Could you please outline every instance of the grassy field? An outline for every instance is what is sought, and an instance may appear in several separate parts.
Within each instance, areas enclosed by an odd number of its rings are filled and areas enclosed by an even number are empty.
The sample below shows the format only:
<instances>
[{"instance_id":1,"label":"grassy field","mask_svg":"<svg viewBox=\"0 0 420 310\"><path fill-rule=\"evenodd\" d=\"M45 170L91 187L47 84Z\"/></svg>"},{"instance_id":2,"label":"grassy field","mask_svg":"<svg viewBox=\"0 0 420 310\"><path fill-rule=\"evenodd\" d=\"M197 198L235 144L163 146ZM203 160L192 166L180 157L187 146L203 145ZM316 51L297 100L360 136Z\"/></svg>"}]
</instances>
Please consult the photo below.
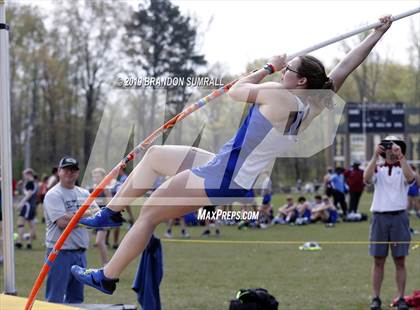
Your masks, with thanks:
<instances>
[{"instance_id":1,"label":"grassy field","mask_svg":"<svg viewBox=\"0 0 420 310\"><path fill-rule=\"evenodd\" d=\"M164 278L161 284L161 298L164 309L172 310L183 309L228 309L228 302L239 288L260 287L267 288L280 302L280 309L367 309L370 301L370 275L371 261L366 244L356 244L356 242L365 242L368 237L368 222L361 223L340 223L334 228L326 228L320 224L304 226L292 226L278 225L265 230L248 229L239 231L236 227L222 227L222 236L218 238L212 237L205 239L200 237L203 228L197 227L189 229L191 237L188 241L179 239L163 240L164 264ZM32 251L22 250L15 251L17 289L20 296L27 296L43 263L45 250L42 244L45 227L41 223L38 227L38 238ZM135 261L127 268L121 277L119 285L113 296L104 295L91 288L85 288L85 303L123 303L136 304L136 296L130 287L139 261ZM408 275L407 292L420 288L420 248L411 252L408 258ZM387 305L396 294L393 263L388 259L382 295L383 300ZM319 241L323 249L319 252L303 252L298 250L299 244L311 240ZM95 248L91 248L88 255L89 267L99 267L99 254ZM366 194L362 197L361 210L367 213L371 199L371 195ZM420 231L420 220L411 216L411 226ZM277 207L284 202L284 196L279 195L274 198L274 203ZM156 233L157 237L163 237L165 226L161 225ZM277 241L296 241L298 244L281 244ZM3 269L0 273L0 289L3 289ZM174 227L174 235L179 237L179 227ZM37 297L43 300L44 288ZM420 235L415 235L414 241L420 242Z\"/></svg>"}]
</instances>

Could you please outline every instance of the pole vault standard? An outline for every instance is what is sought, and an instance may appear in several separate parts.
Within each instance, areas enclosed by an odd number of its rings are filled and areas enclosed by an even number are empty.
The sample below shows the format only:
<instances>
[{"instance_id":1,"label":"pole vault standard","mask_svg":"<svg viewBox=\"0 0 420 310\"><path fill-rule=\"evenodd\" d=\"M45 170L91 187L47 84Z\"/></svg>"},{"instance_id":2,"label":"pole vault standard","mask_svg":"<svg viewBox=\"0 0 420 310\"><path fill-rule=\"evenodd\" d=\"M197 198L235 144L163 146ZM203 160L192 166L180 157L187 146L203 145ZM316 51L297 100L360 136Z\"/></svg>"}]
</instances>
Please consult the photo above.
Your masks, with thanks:
<instances>
[{"instance_id":1,"label":"pole vault standard","mask_svg":"<svg viewBox=\"0 0 420 310\"><path fill-rule=\"evenodd\" d=\"M117 176L120 169L125 167L128 163L139 155L142 150L146 150L158 137L193 112L202 107L211 101L227 92L238 80L235 80L218 89L184 109L184 110L157 129L135 148L115 167L111 171L100 183L94 191L90 195L72 218L66 228L60 236L42 268L35 282L26 304L25 309L27 310L31 309L36 296L47 274L58 254L63 244L84 213L107 185L110 183L113 178ZM376 22L330 39L315 45L288 56L288 59L303 55L337 42L365 31L372 29L381 25L381 22ZM395 16L391 19L394 21L407 17L420 12L420 7Z\"/></svg>"},{"instance_id":2,"label":"pole vault standard","mask_svg":"<svg viewBox=\"0 0 420 310\"><path fill-rule=\"evenodd\" d=\"M4 274L4 285L6 294L16 294L15 281L13 228L13 211L12 188L12 165L11 142L10 100L9 75L9 56L8 33L9 27L6 23L5 14L5 5L4 0L0 0L0 125L0 133L1 137L0 142L1 156L1 185L2 199L1 203L3 210L3 221L2 225L3 236Z\"/></svg>"}]
</instances>

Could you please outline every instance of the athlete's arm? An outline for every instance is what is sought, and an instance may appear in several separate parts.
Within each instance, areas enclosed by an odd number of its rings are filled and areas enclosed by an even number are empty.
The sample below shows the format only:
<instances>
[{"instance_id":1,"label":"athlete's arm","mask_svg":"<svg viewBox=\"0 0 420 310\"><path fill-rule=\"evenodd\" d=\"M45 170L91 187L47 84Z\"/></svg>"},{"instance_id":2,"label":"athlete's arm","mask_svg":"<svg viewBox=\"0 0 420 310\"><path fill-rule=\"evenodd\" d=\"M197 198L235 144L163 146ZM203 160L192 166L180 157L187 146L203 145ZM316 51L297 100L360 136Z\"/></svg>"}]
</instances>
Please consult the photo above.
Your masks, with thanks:
<instances>
[{"instance_id":1,"label":"athlete's arm","mask_svg":"<svg viewBox=\"0 0 420 310\"><path fill-rule=\"evenodd\" d=\"M375 28L373 32L369 35L357 46L350 51L345 57L330 73L329 77L333 80L336 92L340 89L346 79L367 57L373 48L392 24L390 15L380 18L380 20L384 25Z\"/></svg>"},{"instance_id":2,"label":"athlete's arm","mask_svg":"<svg viewBox=\"0 0 420 310\"><path fill-rule=\"evenodd\" d=\"M228 94L234 101L265 104L273 101L273 96L281 96L282 93L286 93L283 89L281 83L271 82L267 82L259 84L269 73L266 69L259 69L240 79L230 88ZM286 66L286 55L279 56L275 56L270 59L270 63L274 68L276 72L282 69Z\"/></svg>"}]
</instances>

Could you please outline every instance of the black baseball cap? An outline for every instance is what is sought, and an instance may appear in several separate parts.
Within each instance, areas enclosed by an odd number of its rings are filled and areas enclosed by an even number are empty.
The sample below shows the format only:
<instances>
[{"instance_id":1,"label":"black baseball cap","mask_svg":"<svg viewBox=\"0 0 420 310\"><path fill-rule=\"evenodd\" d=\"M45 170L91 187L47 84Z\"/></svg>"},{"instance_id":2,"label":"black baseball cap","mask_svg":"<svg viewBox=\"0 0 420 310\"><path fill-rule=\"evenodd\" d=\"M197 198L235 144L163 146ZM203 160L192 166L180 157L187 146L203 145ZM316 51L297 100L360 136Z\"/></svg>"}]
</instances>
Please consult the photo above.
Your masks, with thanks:
<instances>
[{"instance_id":1,"label":"black baseball cap","mask_svg":"<svg viewBox=\"0 0 420 310\"><path fill-rule=\"evenodd\" d=\"M78 170L79 170L79 164L77 160L71 157L64 157L60 160L59 165L60 170L61 168L72 167Z\"/></svg>"}]
</instances>

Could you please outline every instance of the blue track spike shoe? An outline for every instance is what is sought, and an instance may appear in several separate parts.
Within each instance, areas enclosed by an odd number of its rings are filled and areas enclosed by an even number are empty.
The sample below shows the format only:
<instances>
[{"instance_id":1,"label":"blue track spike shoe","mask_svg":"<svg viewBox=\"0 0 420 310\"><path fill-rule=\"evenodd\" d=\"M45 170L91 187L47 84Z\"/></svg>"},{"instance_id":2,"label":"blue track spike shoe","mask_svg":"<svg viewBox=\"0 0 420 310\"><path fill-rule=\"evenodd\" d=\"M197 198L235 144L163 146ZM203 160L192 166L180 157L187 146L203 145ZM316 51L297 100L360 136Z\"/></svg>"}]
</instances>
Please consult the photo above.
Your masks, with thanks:
<instances>
[{"instance_id":1,"label":"blue track spike shoe","mask_svg":"<svg viewBox=\"0 0 420 310\"><path fill-rule=\"evenodd\" d=\"M112 295L116 288L116 283L120 280L116 279L112 279L106 278L103 272L103 269L88 269L75 265L71 266L71 272L76 279L82 283L86 285L90 286L99 290L106 294Z\"/></svg>"},{"instance_id":2,"label":"blue track spike shoe","mask_svg":"<svg viewBox=\"0 0 420 310\"><path fill-rule=\"evenodd\" d=\"M107 228L118 227L122 225L124 221L123 216L122 218L121 212L116 212L106 207L101 209L101 210L91 217L86 218L82 218L79 220L79 224L92 228Z\"/></svg>"}]
</instances>

